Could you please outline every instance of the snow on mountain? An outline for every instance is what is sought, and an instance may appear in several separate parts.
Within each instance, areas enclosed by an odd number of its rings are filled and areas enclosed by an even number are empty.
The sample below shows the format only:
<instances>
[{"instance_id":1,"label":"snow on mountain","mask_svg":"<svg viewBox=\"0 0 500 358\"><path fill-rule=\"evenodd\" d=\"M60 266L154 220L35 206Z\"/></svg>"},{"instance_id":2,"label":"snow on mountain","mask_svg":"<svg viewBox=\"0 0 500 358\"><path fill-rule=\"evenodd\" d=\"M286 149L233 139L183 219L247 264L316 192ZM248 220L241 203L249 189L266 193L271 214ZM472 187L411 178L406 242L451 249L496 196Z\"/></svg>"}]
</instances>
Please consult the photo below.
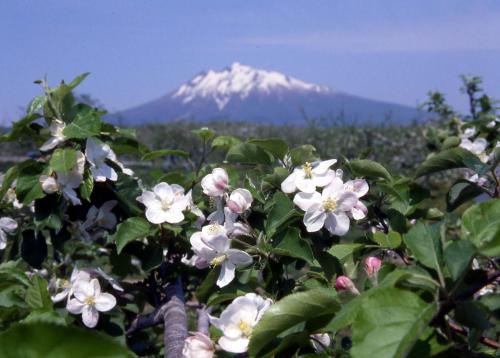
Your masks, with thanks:
<instances>
[{"instance_id":1,"label":"snow on mountain","mask_svg":"<svg viewBox=\"0 0 500 358\"><path fill-rule=\"evenodd\" d=\"M107 119L120 125L135 126L150 123L158 123L179 120L193 120L203 122L214 120L241 121L281 125L303 125L305 117L314 118L326 118L339 120L345 123L382 122L389 119L394 122L403 123L422 118L422 113L413 108L396 104L372 100L333 90L327 87L305 82L278 72L253 68L236 62L229 67L219 71L210 70L200 74L171 92L157 99L136 107L108 115Z\"/></svg>"},{"instance_id":2,"label":"snow on mountain","mask_svg":"<svg viewBox=\"0 0 500 358\"><path fill-rule=\"evenodd\" d=\"M237 96L242 100L248 97L251 92L271 93L273 91L280 91L284 90L295 91L308 91L320 93L331 91L326 87L308 83L302 81L282 74L278 72L257 69L235 62L229 67L219 72L211 70L201 74L192 79L189 83L182 85L178 90L173 93L172 98L179 98L185 104L200 98L213 98L220 111L224 108L233 96Z\"/></svg>"}]
</instances>

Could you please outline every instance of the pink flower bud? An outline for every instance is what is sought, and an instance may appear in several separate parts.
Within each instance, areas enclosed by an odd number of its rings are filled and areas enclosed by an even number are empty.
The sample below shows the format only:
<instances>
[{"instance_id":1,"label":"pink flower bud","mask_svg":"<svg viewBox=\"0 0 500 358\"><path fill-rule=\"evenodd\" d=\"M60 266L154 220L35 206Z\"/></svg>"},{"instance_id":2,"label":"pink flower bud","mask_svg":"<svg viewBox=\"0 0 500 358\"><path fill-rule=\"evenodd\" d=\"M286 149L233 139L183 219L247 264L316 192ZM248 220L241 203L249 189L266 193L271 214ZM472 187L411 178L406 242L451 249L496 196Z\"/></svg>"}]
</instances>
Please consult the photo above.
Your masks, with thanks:
<instances>
[{"instance_id":1,"label":"pink flower bud","mask_svg":"<svg viewBox=\"0 0 500 358\"><path fill-rule=\"evenodd\" d=\"M222 196L227 188L228 184L228 174L224 169L220 168L214 168L212 173L207 175L202 179L201 184L204 193L209 196L213 197L217 197Z\"/></svg>"},{"instance_id":2,"label":"pink flower bud","mask_svg":"<svg viewBox=\"0 0 500 358\"><path fill-rule=\"evenodd\" d=\"M356 295L360 294L359 293L359 292L350 278L346 276L338 276L335 283L335 287L337 291L342 291L346 290Z\"/></svg>"},{"instance_id":3,"label":"pink flower bud","mask_svg":"<svg viewBox=\"0 0 500 358\"><path fill-rule=\"evenodd\" d=\"M227 207L234 213L241 214L245 211L249 209L253 200L251 193L246 189L238 188L231 193L229 199L226 203Z\"/></svg>"},{"instance_id":4,"label":"pink flower bud","mask_svg":"<svg viewBox=\"0 0 500 358\"><path fill-rule=\"evenodd\" d=\"M365 271L370 279L371 278L372 278L377 275L377 274L381 267L382 261L376 257L371 256L366 258L364 263L365 265Z\"/></svg>"}]
</instances>

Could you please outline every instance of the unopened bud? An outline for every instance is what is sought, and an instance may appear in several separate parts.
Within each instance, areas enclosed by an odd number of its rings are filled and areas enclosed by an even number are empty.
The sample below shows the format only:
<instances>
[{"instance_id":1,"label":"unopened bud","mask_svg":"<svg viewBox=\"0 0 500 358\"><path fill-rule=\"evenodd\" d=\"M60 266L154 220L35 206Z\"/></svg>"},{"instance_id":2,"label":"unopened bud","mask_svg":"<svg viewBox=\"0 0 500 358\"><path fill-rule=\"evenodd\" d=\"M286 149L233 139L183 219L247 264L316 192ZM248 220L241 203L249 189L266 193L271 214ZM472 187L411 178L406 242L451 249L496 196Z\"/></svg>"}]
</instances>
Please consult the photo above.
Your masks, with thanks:
<instances>
[{"instance_id":1,"label":"unopened bud","mask_svg":"<svg viewBox=\"0 0 500 358\"><path fill-rule=\"evenodd\" d=\"M371 256L365 259L364 265L365 271L369 278L372 278L376 276L381 267L382 262L379 258Z\"/></svg>"},{"instance_id":2,"label":"unopened bud","mask_svg":"<svg viewBox=\"0 0 500 358\"><path fill-rule=\"evenodd\" d=\"M359 292L350 278L346 276L340 276L336 278L335 287L338 292L339 291L348 291L355 295L359 295Z\"/></svg>"}]
</instances>

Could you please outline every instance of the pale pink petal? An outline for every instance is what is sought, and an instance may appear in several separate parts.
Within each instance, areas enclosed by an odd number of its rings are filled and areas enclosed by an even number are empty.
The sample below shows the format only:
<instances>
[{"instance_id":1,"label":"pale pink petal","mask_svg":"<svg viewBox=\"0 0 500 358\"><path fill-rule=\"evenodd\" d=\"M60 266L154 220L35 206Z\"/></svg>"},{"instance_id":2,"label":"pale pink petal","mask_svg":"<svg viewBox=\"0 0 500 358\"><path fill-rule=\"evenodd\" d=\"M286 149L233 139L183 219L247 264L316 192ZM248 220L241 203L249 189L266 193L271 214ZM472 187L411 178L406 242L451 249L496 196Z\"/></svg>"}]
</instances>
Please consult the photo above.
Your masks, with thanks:
<instances>
[{"instance_id":1,"label":"pale pink petal","mask_svg":"<svg viewBox=\"0 0 500 358\"><path fill-rule=\"evenodd\" d=\"M106 293L101 293L101 294L95 297L95 307L98 311L105 312L111 310L116 304L116 299L113 295Z\"/></svg>"},{"instance_id":2,"label":"pale pink petal","mask_svg":"<svg viewBox=\"0 0 500 358\"><path fill-rule=\"evenodd\" d=\"M98 311L93 307L91 306L84 306L83 310L82 311L82 320L85 325L89 328L93 328L97 325L98 321L99 315Z\"/></svg>"},{"instance_id":3,"label":"pale pink petal","mask_svg":"<svg viewBox=\"0 0 500 358\"><path fill-rule=\"evenodd\" d=\"M293 200L294 204L298 206L301 210L306 211L313 205L322 203L321 202L322 198L321 199L321 194L315 191L312 193L306 193L300 192L295 195Z\"/></svg>"},{"instance_id":4,"label":"pale pink petal","mask_svg":"<svg viewBox=\"0 0 500 358\"><path fill-rule=\"evenodd\" d=\"M305 214L303 220L304 223L308 232L317 232L323 227L326 217L325 211L320 208L320 205L316 204L316 205L310 207L308 211Z\"/></svg>"}]
</instances>

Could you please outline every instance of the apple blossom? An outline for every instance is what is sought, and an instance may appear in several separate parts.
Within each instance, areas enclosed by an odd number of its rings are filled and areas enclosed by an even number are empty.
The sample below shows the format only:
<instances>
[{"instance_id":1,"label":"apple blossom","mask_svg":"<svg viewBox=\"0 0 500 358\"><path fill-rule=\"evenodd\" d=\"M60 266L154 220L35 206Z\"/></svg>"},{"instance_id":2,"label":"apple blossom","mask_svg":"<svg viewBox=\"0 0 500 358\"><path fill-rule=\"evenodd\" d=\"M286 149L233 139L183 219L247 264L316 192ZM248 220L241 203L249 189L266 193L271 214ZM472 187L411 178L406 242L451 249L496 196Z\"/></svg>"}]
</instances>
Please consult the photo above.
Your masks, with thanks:
<instances>
[{"instance_id":1,"label":"apple blossom","mask_svg":"<svg viewBox=\"0 0 500 358\"><path fill-rule=\"evenodd\" d=\"M106 312L112 309L116 304L116 300L114 296L108 293L102 293L98 279L93 279L88 282L79 281L77 285L75 285L73 293L74 298L69 301L67 305L67 310L73 314L82 314L82 320L86 327L93 328L98 324L99 312Z\"/></svg>"},{"instance_id":2,"label":"apple blossom","mask_svg":"<svg viewBox=\"0 0 500 358\"><path fill-rule=\"evenodd\" d=\"M79 270L75 267L72 272L70 280L62 279L56 279L56 290L61 289L62 287L62 291L58 292L53 296L51 298L53 302L59 302L66 298L67 298L68 303L72 295L74 287L81 281L86 282L90 282L91 278L90 274L84 270Z\"/></svg>"},{"instance_id":3,"label":"apple blossom","mask_svg":"<svg viewBox=\"0 0 500 358\"><path fill-rule=\"evenodd\" d=\"M263 298L253 293L248 293L243 296L238 297L232 301L221 314L220 318L210 317L211 324L222 331L223 335L217 342L223 350L233 353L242 353L247 351L250 337L253 329L264 313L272 304L272 300Z\"/></svg>"},{"instance_id":4,"label":"apple blossom","mask_svg":"<svg viewBox=\"0 0 500 358\"><path fill-rule=\"evenodd\" d=\"M226 203L227 207L232 211L237 214L241 214L250 208L253 200L251 193L247 189L239 188L233 191L230 195Z\"/></svg>"},{"instance_id":5,"label":"apple blossom","mask_svg":"<svg viewBox=\"0 0 500 358\"><path fill-rule=\"evenodd\" d=\"M144 191L143 194L136 199L145 205L146 209L145 214L146 218L153 224L160 224L165 222L173 224L181 222L184 218L183 211L187 208L188 202L186 196L176 194L173 188L168 183L162 182L153 187L153 191Z\"/></svg>"},{"instance_id":6,"label":"apple blossom","mask_svg":"<svg viewBox=\"0 0 500 358\"><path fill-rule=\"evenodd\" d=\"M192 335L187 337L184 342L184 347L182 353L184 358L213 358L215 349L214 344L210 338L206 335L200 332L193 332Z\"/></svg>"},{"instance_id":7,"label":"apple blossom","mask_svg":"<svg viewBox=\"0 0 500 358\"><path fill-rule=\"evenodd\" d=\"M240 250L230 248L230 240L226 235L224 227L218 224L204 226L201 232L196 232L191 236L190 241L193 250L197 256L196 266L201 269L210 265L215 266L221 265L221 270L217 282L217 286L222 287L226 286L234 279L236 267L249 265L252 261L251 256L245 252Z\"/></svg>"},{"instance_id":8,"label":"apple blossom","mask_svg":"<svg viewBox=\"0 0 500 358\"><path fill-rule=\"evenodd\" d=\"M13 219L9 217L4 217L0 218L0 250L6 249L5 248L7 244L7 234L12 232L17 229L18 225L16 221Z\"/></svg>"},{"instance_id":9,"label":"apple blossom","mask_svg":"<svg viewBox=\"0 0 500 358\"><path fill-rule=\"evenodd\" d=\"M209 196L214 197L219 197L223 195L228 187L228 182L229 180L227 172L222 168L214 168L211 174L206 175L201 181L201 185L203 189L203 193Z\"/></svg>"},{"instance_id":10,"label":"apple blossom","mask_svg":"<svg viewBox=\"0 0 500 358\"><path fill-rule=\"evenodd\" d=\"M351 210L350 213L354 220L360 220L364 218L367 214L368 210L364 204L359 198L360 198L367 194L369 187L367 182L363 179L357 179L353 180L350 180L344 183L344 191L355 193L358 198L358 200Z\"/></svg>"},{"instance_id":11,"label":"apple blossom","mask_svg":"<svg viewBox=\"0 0 500 358\"><path fill-rule=\"evenodd\" d=\"M100 208L93 206L88 210L85 222L81 225L81 229L88 233L92 230L93 234L88 236L90 240L100 238L103 234L103 229L110 230L114 228L117 223L117 219L111 210L116 206L117 202L116 200L111 200L102 204Z\"/></svg>"},{"instance_id":12,"label":"apple blossom","mask_svg":"<svg viewBox=\"0 0 500 358\"><path fill-rule=\"evenodd\" d=\"M355 295L359 295L360 293L359 292L350 278L346 276L338 276L336 279L335 286L336 290L341 291L348 291Z\"/></svg>"},{"instance_id":13,"label":"apple blossom","mask_svg":"<svg viewBox=\"0 0 500 358\"><path fill-rule=\"evenodd\" d=\"M57 192L61 192L63 196L73 204L71 205L80 205L81 203L80 199L79 199L75 190L80 186L83 180L83 176L85 163L85 157L83 153L77 150L76 155L76 164L74 168L68 172L61 172L57 171L54 173L56 177L45 175L40 176L40 182L42 189L45 193L50 194Z\"/></svg>"},{"instance_id":14,"label":"apple blossom","mask_svg":"<svg viewBox=\"0 0 500 358\"><path fill-rule=\"evenodd\" d=\"M63 131L65 128L65 123L58 119L56 119L51 122L49 129L52 136L40 147L40 151L46 151L50 150L54 148L66 140L66 138L63 133Z\"/></svg>"},{"instance_id":15,"label":"apple blossom","mask_svg":"<svg viewBox=\"0 0 500 358\"><path fill-rule=\"evenodd\" d=\"M301 192L296 194L293 201L301 209L306 212L303 219L307 232L317 232L324 226L331 234L341 236L346 234L349 229L350 223L348 215L358 201L357 195L344 189L344 184L340 178L335 177L329 185L323 189L322 195L318 192L308 193Z\"/></svg>"},{"instance_id":16,"label":"apple blossom","mask_svg":"<svg viewBox=\"0 0 500 358\"><path fill-rule=\"evenodd\" d=\"M89 163L92 176L98 182L103 182L107 180L116 181L118 177L116 171L106 163L106 160L110 160L120 167L125 174L133 174L132 172L124 168L122 164L117 159L116 155L109 145L102 142L94 138L87 138L86 145L85 154Z\"/></svg>"},{"instance_id":17,"label":"apple blossom","mask_svg":"<svg viewBox=\"0 0 500 358\"><path fill-rule=\"evenodd\" d=\"M488 145L487 139L483 138L477 138L473 141L467 138L462 138L461 142L459 146L467 150L468 150L479 157L481 161L485 162L488 160L488 156L486 155L485 151Z\"/></svg>"},{"instance_id":18,"label":"apple blossom","mask_svg":"<svg viewBox=\"0 0 500 358\"><path fill-rule=\"evenodd\" d=\"M336 175L335 171L331 170L330 167L336 163L337 159L331 159L329 160L311 163L307 162L300 167L295 168L291 174L281 183L281 190L285 193L293 193L298 190L305 193L314 193L317 187L324 187L328 185Z\"/></svg>"}]
</instances>

